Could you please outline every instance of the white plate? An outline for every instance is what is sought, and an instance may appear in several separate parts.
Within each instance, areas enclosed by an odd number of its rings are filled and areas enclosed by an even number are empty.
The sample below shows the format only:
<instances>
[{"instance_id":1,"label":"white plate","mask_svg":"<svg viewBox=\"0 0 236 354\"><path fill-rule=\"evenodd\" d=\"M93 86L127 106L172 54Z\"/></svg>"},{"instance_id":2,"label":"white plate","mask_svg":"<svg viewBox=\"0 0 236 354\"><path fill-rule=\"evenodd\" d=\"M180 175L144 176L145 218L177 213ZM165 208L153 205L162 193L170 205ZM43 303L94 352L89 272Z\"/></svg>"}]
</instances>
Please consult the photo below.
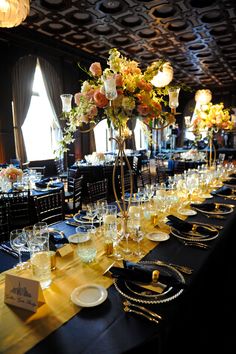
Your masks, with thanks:
<instances>
[{"instance_id":1,"label":"white plate","mask_svg":"<svg viewBox=\"0 0 236 354\"><path fill-rule=\"evenodd\" d=\"M207 194L203 194L199 195L200 198L207 199L213 198L214 197L210 194L206 193Z\"/></svg>"},{"instance_id":2,"label":"white plate","mask_svg":"<svg viewBox=\"0 0 236 354\"><path fill-rule=\"evenodd\" d=\"M68 236L68 241L71 243L76 243L76 244L85 242L89 240L90 238L89 234L83 233L78 233Z\"/></svg>"},{"instance_id":3,"label":"white plate","mask_svg":"<svg viewBox=\"0 0 236 354\"><path fill-rule=\"evenodd\" d=\"M107 290L103 287L99 285L93 284L87 284L74 289L72 293L71 294L71 299L73 303L79 306L86 307L91 307L96 306L104 302L106 299L108 295Z\"/></svg>"},{"instance_id":4,"label":"white plate","mask_svg":"<svg viewBox=\"0 0 236 354\"><path fill-rule=\"evenodd\" d=\"M178 213L182 215L188 216L192 216L197 214L198 213L194 210L190 209L183 209L185 208L181 209L182 208L178 209Z\"/></svg>"},{"instance_id":5,"label":"white plate","mask_svg":"<svg viewBox=\"0 0 236 354\"><path fill-rule=\"evenodd\" d=\"M147 234L146 237L147 238L152 241L164 241L169 239L170 237L170 235L164 232L158 231L160 232L151 233Z\"/></svg>"}]
</instances>

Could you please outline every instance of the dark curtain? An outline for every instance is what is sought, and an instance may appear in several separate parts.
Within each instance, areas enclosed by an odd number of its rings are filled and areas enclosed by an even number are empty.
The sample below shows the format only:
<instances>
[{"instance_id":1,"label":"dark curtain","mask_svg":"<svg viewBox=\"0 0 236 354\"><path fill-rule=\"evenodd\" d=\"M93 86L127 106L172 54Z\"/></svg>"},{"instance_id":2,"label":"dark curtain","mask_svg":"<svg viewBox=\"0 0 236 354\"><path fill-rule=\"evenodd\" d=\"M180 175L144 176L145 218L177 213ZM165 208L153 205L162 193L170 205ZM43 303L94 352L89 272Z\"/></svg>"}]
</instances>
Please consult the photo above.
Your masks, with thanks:
<instances>
[{"instance_id":1,"label":"dark curtain","mask_svg":"<svg viewBox=\"0 0 236 354\"><path fill-rule=\"evenodd\" d=\"M54 111L54 114L57 119L57 120L62 130L64 121L63 122L60 118L62 111L62 106L60 96L63 92L62 85L62 81L58 75L57 72L51 64L47 61L41 57L38 57L39 62L42 73L43 78L46 90L51 106Z\"/></svg>"},{"instance_id":2,"label":"dark curtain","mask_svg":"<svg viewBox=\"0 0 236 354\"><path fill-rule=\"evenodd\" d=\"M16 154L17 158L21 160L22 163L26 162L27 159L25 146L23 138L22 130L22 126L25 120L29 107L31 99L33 83L34 76L36 65L37 57L29 55L24 57L20 58L14 67L12 73L12 81L13 103L13 115L14 133L16 149Z\"/></svg>"},{"instance_id":3,"label":"dark curtain","mask_svg":"<svg viewBox=\"0 0 236 354\"><path fill-rule=\"evenodd\" d=\"M132 134L131 135L127 140L126 138L126 149L129 149L136 150L135 138L134 131L136 124L137 118L135 117L133 117L129 119L127 123L127 126L130 130Z\"/></svg>"},{"instance_id":4,"label":"dark curtain","mask_svg":"<svg viewBox=\"0 0 236 354\"><path fill-rule=\"evenodd\" d=\"M80 131L80 129L79 128L75 135L75 143L74 141L75 147L75 160L82 159L83 159L85 155L91 154L92 152L96 151L96 146L95 141L94 130L92 129L88 132L85 133L81 131L83 130L89 130L90 126L87 124L83 124Z\"/></svg>"}]
</instances>

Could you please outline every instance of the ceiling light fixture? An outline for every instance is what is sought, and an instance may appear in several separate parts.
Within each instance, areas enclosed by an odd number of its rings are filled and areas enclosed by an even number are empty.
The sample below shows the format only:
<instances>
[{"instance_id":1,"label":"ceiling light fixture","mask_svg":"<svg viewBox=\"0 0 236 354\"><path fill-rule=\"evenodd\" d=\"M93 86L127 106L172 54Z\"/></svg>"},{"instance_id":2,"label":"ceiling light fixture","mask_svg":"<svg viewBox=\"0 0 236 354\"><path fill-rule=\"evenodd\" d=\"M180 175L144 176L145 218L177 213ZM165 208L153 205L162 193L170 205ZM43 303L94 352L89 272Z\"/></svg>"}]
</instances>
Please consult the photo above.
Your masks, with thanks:
<instances>
[{"instance_id":1,"label":"ceiling light fixture","mask_svg":"<svg viewBox=\"0 0 236 354\"><path fill-rule=\"evenodd\" d=\"M24 21L28 14L29 14L30 8L29 0L0 0L0 27L8 27L6 28L14 27L19 25Z\"/></svg>"},{"instance_id":2,"label":"ceiling light fixture","mask_svg":"<svg viewBox=\"0 0 236 354\"><path fill-rule=\"evenodd\" d=\"M210 90L208 89L203 89L201 90L197 90L197 91L195 95L195 99L196 103L200 105L204 105L208 104L211 100L212 98L212 94Z\"/></svg>"},{"instance_id":3,"label":"ceiling light fixture","mask_svg":"<svg viewBox=\"0 0 236 354\"><path fill-rule=\"evenodd\" d=\"M153 78L151 81L152 84L156 87L162 87L166 86L172 81L173 77L173 69L170 63L168 62L163 64L162 69L158 70L158 72Z\"/></svg>"}]
</instances>

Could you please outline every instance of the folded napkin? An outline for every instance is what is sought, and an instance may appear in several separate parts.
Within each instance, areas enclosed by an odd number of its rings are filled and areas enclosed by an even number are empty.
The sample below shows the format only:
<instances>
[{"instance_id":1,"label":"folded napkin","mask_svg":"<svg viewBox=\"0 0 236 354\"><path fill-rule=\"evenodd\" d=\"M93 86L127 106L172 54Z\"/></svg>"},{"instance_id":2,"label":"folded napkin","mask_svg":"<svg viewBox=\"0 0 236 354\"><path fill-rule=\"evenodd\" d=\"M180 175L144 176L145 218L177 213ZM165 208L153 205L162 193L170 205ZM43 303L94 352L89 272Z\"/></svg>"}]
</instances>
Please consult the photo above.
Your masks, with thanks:
<instances>
[{"instance_id":1,"label":"folded napkin","mask_svg":"<svg viewBox=\"0 0 236 354\"><path fill-rule=\"evenodd\" d=\"M197 204L191 203L191 207L204 211L208 212L207 211L211 212L213 211L218 212L216 211L225 212L230 210L230 207L226 205L219 204L213 203L207 203Z\"/></svg>"},{"instance_id":2,"label":"folded napkin","mask_svg":"<svg viewBox=\"0 0 236 354\"><path fill-rule=\"evenodd\" d=\"M229 175L229 177L234 178L236 178L236 173L233 173Z\"/></svg>"},{"instance_id":3,"label":"folded napkin","mask_svg":"<svg viewBox=\"0 0 236 354\"><path fill-rule=\"evenodd\" d=\"M114 278L119 278L130 281L139 283L148 284L153 284L153 271L157 270L159 273L158 281L166 285L181 288L185 288L185 283L182 283L182 281L169 274L165 274L159 269L161 268L154 265L146 267L143 265L135 263L128 261L123 261L124 268L117 267L113 266L109 270Z\"/></svg>"},{"instance_id":4,"label":"folded napkin","mask_svg":"<svg viewBox=\"0 0 236 354\"><path fill-rule=\"evenodd\" d=\"M43 180L40 181L35 183L35 186L39 188L47 188L48 186L48 182L47 182ZM50 188L59 188L63 185L59 182L54 182L50 183Z\"/></svg>"},{"instance_id":5,"label":"folded napkin","mask_svg":"<svg viewBox=\"0 0 236 354\"><path fill-rule=\"evenodd\" d=\"M224 186L222 186L222 187L216 190L211 192L211 194L216 195L224 195L228 196L232 194L232 189L228 187Z\"/></svg>"},{"instance_id":6,"label":"folded napkin","mask_svg":"<svg viewBox=\"0 0 236 354\"><path fill-rule=\"evenodd\" d=\"M68 239L65 237L61 238L57 238L57 235L59 234L53 232L49 232L49 249L53 251L55 251L59 248L68 243L69 243Z\"/></svg>"},{"instance_id":7,"label":"folded napkin","mask_svg":"<svg viewBox=\"0 0 236 354\"><path fill-rule=\"evenodd\" d=\"M222 182L225 184L234 185L236 185L236 178L232 178L230 179Z\"/></svg>"},{"instance_id":8,"label":"folded napkin","mask_svg":"<svg viewBox=\"0 0 236 354\"><path fill-rule=\"evenodd\" d=\"M205 211L214 211L216 206L216 204L214 203L205 203L199 204L191 203L191 207L199 209Z\"/></svg>"},{"instance_id":9,"label":"folded napkin","mask_svg":"<svg viewBox=\"0 0 236 354\"><path fill-rule=\"evenodd\" d=\"M175 216L171 215L167 216L167 217L169 221L166 223L170 226L181 232L188 233L193 230L194 224L184 221ZM214 236L216 233L216 231L204 226L197 225L194 229L194 231L192 232L197 233L206 236Z\"/></svg>"}]
</instances>

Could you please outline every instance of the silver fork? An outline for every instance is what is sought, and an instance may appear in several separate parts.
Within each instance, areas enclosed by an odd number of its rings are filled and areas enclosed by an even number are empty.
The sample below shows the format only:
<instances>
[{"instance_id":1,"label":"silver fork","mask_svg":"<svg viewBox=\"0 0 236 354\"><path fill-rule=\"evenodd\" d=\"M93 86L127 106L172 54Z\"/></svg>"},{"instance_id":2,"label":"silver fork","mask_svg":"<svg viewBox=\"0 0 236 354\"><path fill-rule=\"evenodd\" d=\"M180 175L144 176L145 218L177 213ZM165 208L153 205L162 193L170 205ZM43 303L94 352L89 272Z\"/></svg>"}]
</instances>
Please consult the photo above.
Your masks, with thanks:
<instances>
[{"instance_id":1,"label":"silver fork","mask_svg":"<svg viewBox=\"0 0 236 354\"><path fill-rule=\"evenodd\" d=\"M129 307L129 306L140 310L145 312L150 315L161 320L163 318L160 315L155 312L150 310L143 306L132 303L128 300L126 300L122 303L127 307Z\"/></svg>"},{"instance_id":2,"label":"silver fork","mask_svg":"<svg viewBox=\"0 0 236 354\"><path fill-rule=\"evenodd\" d=\"M159 321L153 317L146 314L144 312L138 311L131 309L127 306L125 306L124 309L125 312L132 313L142 316L149 320L158 324L159 324Z\"/></svg>"}]
</instances>

